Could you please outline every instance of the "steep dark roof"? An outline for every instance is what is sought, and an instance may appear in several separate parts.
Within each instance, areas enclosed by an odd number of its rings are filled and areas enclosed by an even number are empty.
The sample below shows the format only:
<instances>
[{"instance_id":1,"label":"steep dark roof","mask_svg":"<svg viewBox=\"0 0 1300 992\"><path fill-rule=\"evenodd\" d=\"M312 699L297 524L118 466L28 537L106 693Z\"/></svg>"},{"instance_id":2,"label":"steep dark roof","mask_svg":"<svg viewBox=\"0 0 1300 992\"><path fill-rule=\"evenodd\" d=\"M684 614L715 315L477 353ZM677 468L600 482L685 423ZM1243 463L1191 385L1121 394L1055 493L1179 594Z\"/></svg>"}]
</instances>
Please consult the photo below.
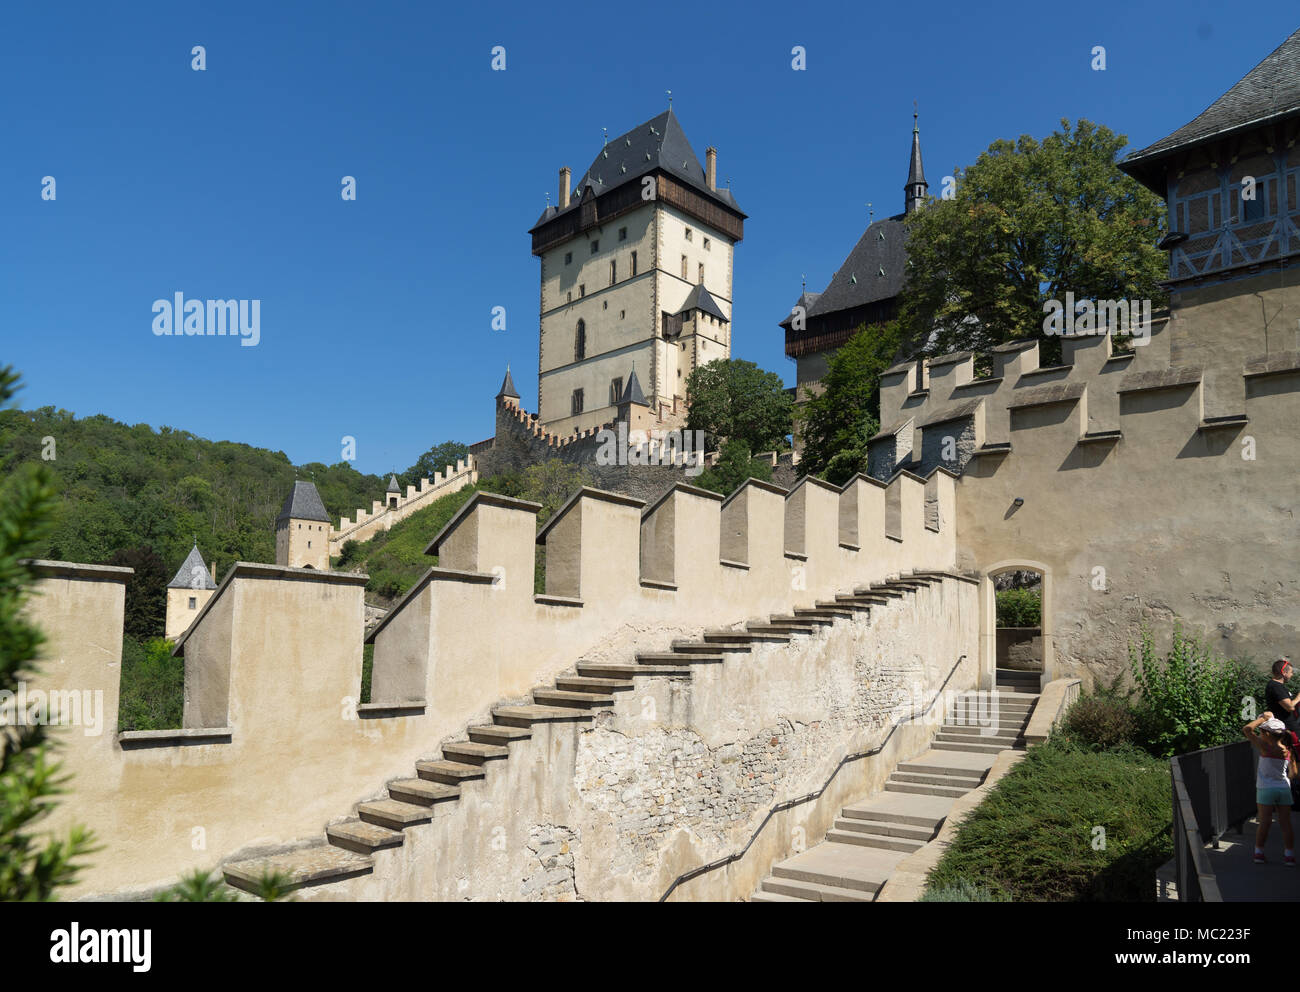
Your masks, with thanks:
<instances>
[{"instance_id":1,"label":"steep dark roof","mask_svg":"<svg viewBox=\"0 0 1300 992\"><path fill-rule=\"evenodd\" d=\"M295 481L293 489L285 501L281 511L276 519L277 523L283 520L291 518L329 522L330 518L326 512L315 485L309 481Z\"/></svg>"},{"instance_id":2,"label":"steep dark roof","mask_svg":"<svg viewBox=\"0 0 1300 992\"><path fill-rule=\"evenodd\" d=\"M568 207L547 206L534 227L577 207L585 188L590 187L595 195L600 195L657 169L661 169L694 189L736 211L741 211L729 189L709 189L705 172L685 135L675 114L669 109L635 128L608 141L585 172L573 186Z\"/></svg>"},{"instance_id":3,"label":"steep dark roof","mask_svg":"<svg viewBox=\"0 0 1300 992\"><path fill-rule=\"evenodd\" d=\"M793 319L793 312L796 307L803 307L806 317L822 294L819 292L812 292L805 290L801 294L796 303L785 316L778 326L786 327L788 329Z\"/></svg>"},{"instance_id":4,"label":"steep dark roof","mask_svg":"<svg viewBox=\"0 0 1300 992\"><path fill-rule=\"evenodd\" d=\"M167 588L187 588L211 590L216 589L216 585L198 549L196 543L176 574L168 584Z\"/></svg>"},{"instance_id":5,"label":"steep dark roof","mask_svg":"<svg viewBox=\"0 0 1300 992\"><path fill-rule=\"evenodd\" d=\"M400 493L401 489L396 478L395 474L392 474L386 491L390 493Z\"/></svg>"},{"instance_id":6,"label":"steep dark roof","mask_svg":"<svg viewBox=\"0 0 1300 992\"><path fill-rule=\"evenodd\" d=\"M645 397L633 367L623 392L619 399L619 405L627 403L635 403L641 405L648 405Z\"/></svg>"},{"instance_id":7,"label":"steep dark roof","mask_svg":"<svg viewBox=\"0 0 1300 992\"><path fill-rule=\"evenodd\" d=\"M514 385L509 366L508 365L507 370L501 389L496 398L511 397L519 400L519 395Z\"/></svg>"},{"instance_id":8,"label":"steep dark roof","mask_svg":"<svg viewBox=\"0 0 1300 992\"><path fill-rule=\"evenodd\" d=\"M683 313L691 310L698 309L710 314L723 321L728 321L728 318L724 315L714 299L701 282L693 288L678 313Z\"/></svg>"},{"instance_id":9,"label":"steep dark roof","mask_svg":"<svg viewBox=\"0 0 1300 992\"><path fill-rule=\"evenodd\" d=\"M1121 167L1128 171L1147 160L1241 129L1300 111L1300 30L1297 30L1195 119L1163 138L1127 157Z\"/></svg>"},{"instance_id":10,"label":"steep dark roof","mask_svg":"<svg viewBox=\"0 0 1300 992\"><path fill-rule=\"evenodd\" d=\"M810 317L847 309L898 296L905 281L907 258L905 243L906 231L901 214L874 222L866 230L844 263L836 273L827 288L815 301L808 311Z\"/></svg>"}]
</instances>

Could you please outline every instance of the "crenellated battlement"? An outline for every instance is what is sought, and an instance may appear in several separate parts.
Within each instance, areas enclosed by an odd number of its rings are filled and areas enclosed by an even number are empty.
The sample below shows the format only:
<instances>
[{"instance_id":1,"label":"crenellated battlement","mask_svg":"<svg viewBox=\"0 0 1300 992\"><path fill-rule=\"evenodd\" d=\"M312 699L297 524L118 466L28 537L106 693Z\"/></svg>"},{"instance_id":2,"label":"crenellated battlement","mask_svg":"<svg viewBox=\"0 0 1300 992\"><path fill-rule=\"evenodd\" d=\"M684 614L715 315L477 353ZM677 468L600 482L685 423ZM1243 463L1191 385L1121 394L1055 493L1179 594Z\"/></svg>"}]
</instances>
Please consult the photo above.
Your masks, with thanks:
<instances>
[{"instance_id":1,"label":"crenellated battlement","mask_svg":"<svg viewBox=\"0 0 1300 992\"><path fill-rule=\"evenodd\" d=\"M331 529L329 540L329 554L338 555L344 543L351 540L365 541L441 497L457 491L477 481L478 475L475 457L470 455L458 460L455 466L447 466L443 472L435 472L432 478L421 479L418 486L407 484L405 495L393 496L396 506L378 500L374 501L370 510L358 509L352 519L342 516L338 527Z\"/></svg>"}]
</instances>

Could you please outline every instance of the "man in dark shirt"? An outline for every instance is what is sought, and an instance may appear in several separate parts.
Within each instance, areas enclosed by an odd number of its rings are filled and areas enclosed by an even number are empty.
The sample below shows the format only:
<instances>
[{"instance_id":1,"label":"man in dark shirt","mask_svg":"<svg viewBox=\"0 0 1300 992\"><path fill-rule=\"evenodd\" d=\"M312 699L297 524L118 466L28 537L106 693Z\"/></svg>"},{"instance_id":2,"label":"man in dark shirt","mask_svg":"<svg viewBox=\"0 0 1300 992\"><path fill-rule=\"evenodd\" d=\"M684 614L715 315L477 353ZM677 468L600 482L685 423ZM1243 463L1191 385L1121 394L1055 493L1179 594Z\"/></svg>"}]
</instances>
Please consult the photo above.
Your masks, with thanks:
<instances>
[{"instance_id":1,"label":"man in dark shirt","mask_svg":"<svg viewBox=\"0 0 1300 992\"><path fill-rule=\"evenodd\" d=\"M1300 714L1297 710L1297 704L1300 700L1300 691L1293 697L1289 692L1285 684L1294 675L1294 670L1287 658L1280 658L1272 665L1272 678L1266 686L1266 708L1290 730L1300 734Z\"/></svg>"}]
</instances>

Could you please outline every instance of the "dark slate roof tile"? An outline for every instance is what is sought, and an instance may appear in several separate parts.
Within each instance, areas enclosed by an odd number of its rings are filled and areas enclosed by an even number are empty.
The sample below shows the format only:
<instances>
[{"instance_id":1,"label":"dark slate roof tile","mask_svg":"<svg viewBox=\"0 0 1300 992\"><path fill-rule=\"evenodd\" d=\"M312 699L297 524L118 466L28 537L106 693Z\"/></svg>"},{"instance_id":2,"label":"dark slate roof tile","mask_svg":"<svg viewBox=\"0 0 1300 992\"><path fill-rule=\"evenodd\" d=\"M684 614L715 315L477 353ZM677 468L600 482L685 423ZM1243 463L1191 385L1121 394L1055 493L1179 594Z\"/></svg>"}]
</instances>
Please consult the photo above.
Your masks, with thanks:
<instances>
[{"instance_id":1,"label":"dark slate roof tile","mask_svg":"<svg viewBox=\"0 0 1300 992\"><path fill-rule=\"evenodd\" d=\"M329 522L330 520L315 486L311 481L295 481L293 489L284 502L281 512L276 518L277 522L291 518Z\"/></svg>"},{"instance_id":2,"label":"dark slate roof tile","mask_svg":"<svg viewBox=\"0 0 1300 992\"><path fill-rule=\"evenodd\" d=\"M906 231L901 214L874 222L868 227L846 260L809 312L810 317L847 309L898 296L905 281L907 259L906 246Z\"/></svg>"},{"instance_id":3,"label":"dark slate roof tile","mask_svg":"<svg viewBox=\"0 0 1300 992\"><path fill-rule=\"evenodd\" d=\"M184 588L212 590L216 589L216 585L198 549L196 543L172 580L168 584L167 588Z\"/></svg>"}]
</instances>

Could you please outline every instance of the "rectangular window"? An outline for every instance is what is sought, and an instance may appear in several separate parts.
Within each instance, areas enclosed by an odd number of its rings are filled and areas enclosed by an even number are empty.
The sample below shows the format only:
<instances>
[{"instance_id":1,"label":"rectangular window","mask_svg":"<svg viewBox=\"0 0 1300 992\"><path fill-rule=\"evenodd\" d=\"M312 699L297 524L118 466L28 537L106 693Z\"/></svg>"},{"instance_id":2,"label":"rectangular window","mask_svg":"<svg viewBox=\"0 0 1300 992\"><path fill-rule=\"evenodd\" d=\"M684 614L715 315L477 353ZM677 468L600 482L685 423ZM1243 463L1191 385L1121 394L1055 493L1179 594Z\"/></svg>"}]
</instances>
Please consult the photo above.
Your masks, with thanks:
<instances>
[{"instance_id":1,"label":"rectangular window","mask_svg":"<svg viewBox=\"0 0 1300 992\"><path fill-rule=\"evenodd\" d=\"M611 380L610 389L610 405L617 405L622 393L623 382L621 377L617 377Z\"/></svg>"},{"instance_id":2,"label":"rectangular window","mask_svg":"<svg viewBox=\"0 0 1300 992\"><path fill-rule=\"evenodd\" d=\"M598 252L599 246L599 240L595 240L591 242L590 248L590 252L593 256Z\"/></svg>"},{"instance_id":3,"label":"rectangular window","mask_svg":"<svg viewBox=\"0 0 1300 992\"><path fill-rule=\"evenodd\" d=\"M686 255L681 255L681 277L684 281L688 279L688 260Z\"/></svg>"},{"instance_id":4,"label":"rectangular window","mask_svg":"<svg viewBox=\"0 0 1300 992\"><path fill-rule=\"evenodd\" d=\"M702 285L704 281L704 267L703 263L698 263L698 277L697 282Z\"/></svg>"},{"instance_id":5,"label":"rectangular window","mask_svg":"<svg viewBox=\"0 0 1300 992\"><path fill-rule=\"evenodd\" d=\"M637 252L633 251L631 254L631 271L630 273L633 277L637 275Z\"/></svg>"},{"instance_id":6,"label":"rectangular window","mask_svg":"<svg viewBox=\"0 0 1300 992\"><path fill-rule=\"evenodd\" d=\"M568 291L567 296L567 302L570 303L572 302L572 291Z\"/></svg>"},{"instance_id":7,"label":"rectangular window","mask_svg":"<svg viewBox=\"0 0 1300 992\"><path fill-rule=\"evenodd\" d=\"M197 600L196 597L189 597L188 602L188 607L191 611L196 609Z\"/></svg>"},{"instance_id":8,"label":"rectangular window","mask_svg":"<svg viewBox=\"0 0 1300 992\"><path fill-rule=\"evenodd\" d=\"M564 262L566 265L571 264L572 260L572 252L570 251L565 254Z\"/></svg>"},{"instance_id":9,"label":"rectangular window","mask_svg":"<svg viewBox=\"0 0 1300 992\"><path fill-rule=\"evenodd\" d=\"M1241 205L1241 217L1243 223L1257 222L1265 218L1268 213L1268 187L1265 181L1261 179L1256 182L1254 190L1254 199L1248 199L1242 198Z\"/></svg>"},{"instance_id":10,"label":"rectangular window","mask_svg":"<svg viewBox=\"0 0 1300 992\"><path fill-rule=\"evenodd\" d=\"M585 284L580 284L578 288L579 288L579 292L580 298L585 297Z\"/></svg>"},{"instance_id":11,"label":"rectangular window","mask_svg":"<svg viewBox=\"0 0 1300 992\"><path fill-rule=\"evenodd\" d=\"M625 241L627 237L627 227L623 227L619 229L618 238L619 242Z\"/></svg>"},{"instance_id":12,"label":"rectangular window","mask_svg":"<svg viewBox=\"0 0 1300 992\"><path fill-rule=\"evenodd\" d=\"M703 240L703 246L704 250L709 251L711 248L711 240L706 236Z\"/></svg>"},{"instance_id":13,"label":"rectangular window","mask_svg":"<svg viewBox=\"0 0 1300 992\"><path fill-rule=\"evenodd\" d=\"M583 413L583 390L580 388L573 390L571 401L571 411L572 415L577 415Z\"/></svg>"},{"instance_id":14,"label":"rectangular window","mask_svg":"<svg viewBox=\"0 0 1300 992\"><path fill-rule=\"evenodd\" d=\"M693 240L693 233L691 228L687 227L685 230L685 238L688 242Z\"/></svg>"},{"instance_id":15,"label":"rectangular window","mask_svg":"<svg viewBox=\"0 0 1300 992\"><path fill-rule=\"evenodd\" d=\"M616 260L611 259L610 264L610 285L612 286L617 282Z\"/></svg>"}]
</instances>

